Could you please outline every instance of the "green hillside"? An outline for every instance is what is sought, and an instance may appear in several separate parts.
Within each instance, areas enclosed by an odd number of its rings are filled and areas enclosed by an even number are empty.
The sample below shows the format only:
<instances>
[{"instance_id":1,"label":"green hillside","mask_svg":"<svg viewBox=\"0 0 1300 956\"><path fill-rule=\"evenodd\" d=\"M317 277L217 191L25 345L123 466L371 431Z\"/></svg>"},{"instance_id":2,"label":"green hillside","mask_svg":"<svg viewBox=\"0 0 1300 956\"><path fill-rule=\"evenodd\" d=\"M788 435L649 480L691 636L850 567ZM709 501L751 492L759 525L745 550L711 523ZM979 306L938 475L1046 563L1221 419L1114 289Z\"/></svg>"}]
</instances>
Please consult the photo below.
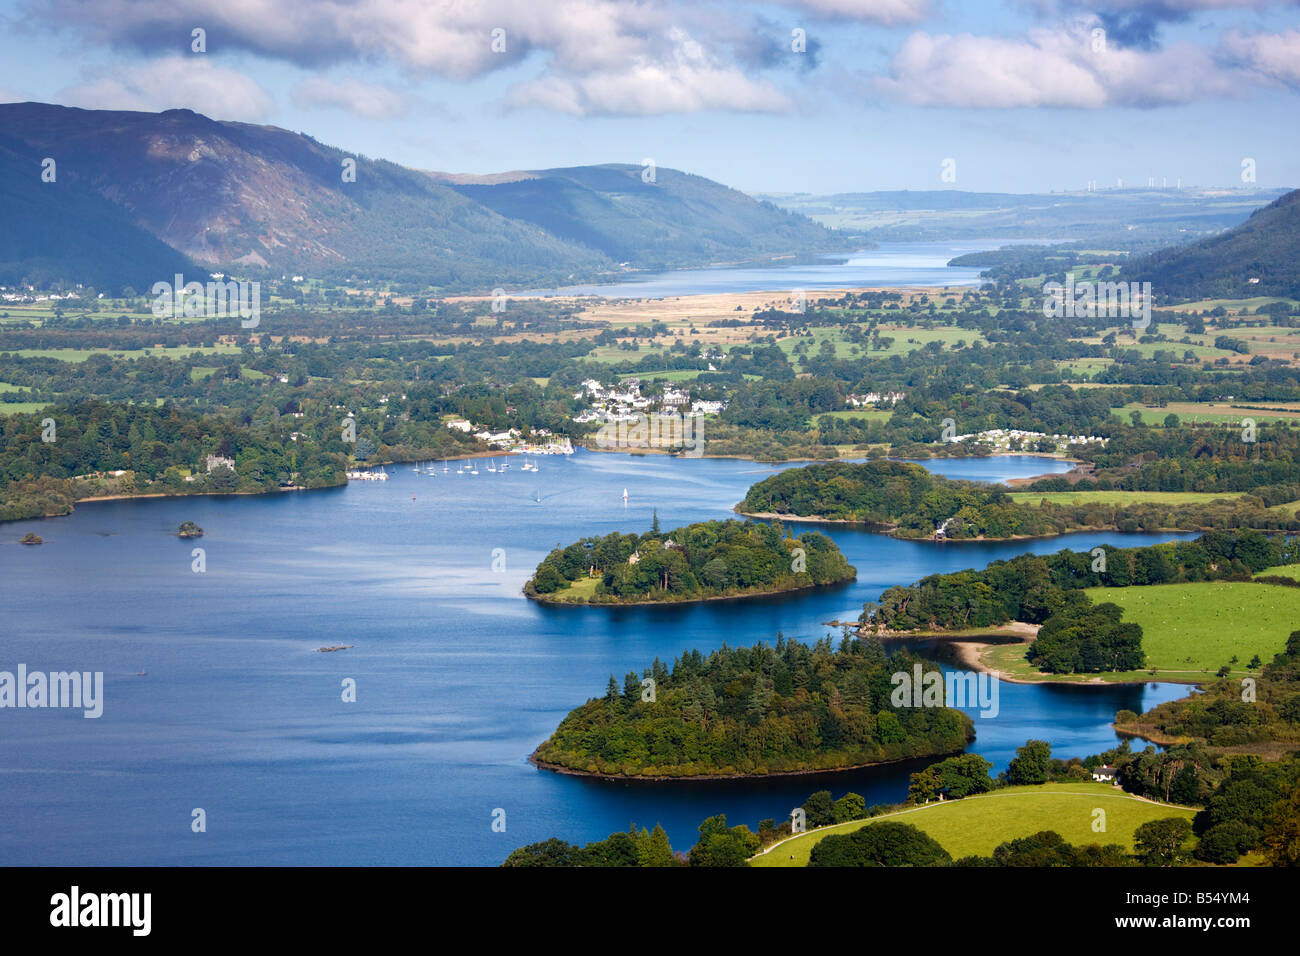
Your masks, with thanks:
<instances>
[{"instance_id":1,"label":"green hillside","mask_svg":"<svg viewBox=\"0 0 1300 956\"><path fill-rule=\"evenodd\" d=\"M1246 222L1222 234L1187 245L1162 250L1138 260L1124 269L1125 278L1135 281L1151 281L1155 295L1186 299L1271 295L1293 297L1300 296L1300 189L1287 194L1252 214Z\"/></svg>"},{"instance_id":2,"label":"green hillside","mask_svg":"<svg viewBox=\"0 0 1300 956\"><path fill-rule=\"evenodd\" d=\"M974 855L988 856L999 844L1046 830L1058 832L1068 842L1077 845L1118 843L1131 850L1134 830L1147 821L1177 816L1191 820L1195 810L1145 801L1106 784L1087 781L1006 788L953 801L931 803L875 818L823 828L780 843L751 861L751 866L766 867L806 866L813 846L827 835L849 833L883 819L915 825L941 844L954 859ZM1093 831L1094 810L1105 810L1105 832Z\"/></svg>"}]
</instances>

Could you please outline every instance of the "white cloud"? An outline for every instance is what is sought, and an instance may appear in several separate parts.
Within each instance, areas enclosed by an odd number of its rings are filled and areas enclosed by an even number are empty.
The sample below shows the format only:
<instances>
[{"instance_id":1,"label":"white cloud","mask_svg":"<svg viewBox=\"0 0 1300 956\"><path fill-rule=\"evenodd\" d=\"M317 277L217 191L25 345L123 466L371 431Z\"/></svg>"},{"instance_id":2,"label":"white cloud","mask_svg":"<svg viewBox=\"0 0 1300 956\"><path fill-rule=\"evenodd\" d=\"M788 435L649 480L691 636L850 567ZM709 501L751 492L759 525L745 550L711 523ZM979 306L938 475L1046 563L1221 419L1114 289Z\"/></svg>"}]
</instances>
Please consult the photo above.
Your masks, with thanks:
<instances>
[{"instance_id":1,"label":"white cloud","mask_svg":"<svg viewBox=\"0 0 1300 956\"><path fill-rule=\"evenodd\" d=\"M87 31L95 40L125 43L147 49L172 48L196 26L206 28L209 53L237 47L307 65L372 58L387 59L412 70L463 80L517 61L533 49L548 51L558 65L567 70L609 69L618 62L646 52L656 31L662 33L673 19L666 0L627 3L617 0L476 0L323 0L307 4L299 0L97 0L91 5L78 0L50 0L37 11L49 21ZM505 30L505 52L492 50L494 29Z\"/></svg>"},{"instance_id":2,"label":"white cloud","mask_svg":"<svg viewBox=\"0 0 1300 956\"><path fill-rule=\"evenodd\" d=\"M1204 49L1186 44L1153 51L1109 47L1093 50L1091 21L1081 20L1062 27L1030 30L1024 37L1006 38L970 35L933 35L919 31L909 36L891 63L889 76L876 79L878 91L913 105L937 107L998 108L1048 107L1090 109L1119 106L1144 107L1185 103L1205 98L1240 93L1241 79L1220 67Z\"/></svg>"},{"instance_id":3,"label":"white cloud","mask_svg":"<svg viewBox=\"0 0 1300 956\"><path fill-rule=\"evenodd\" d=\"M317 68L333 62L391 62L413 73L464 81L529 60L539 68L535 78L512 87L509 104L542 106L567 112L643 114L713 109L769 110L786 108L786 99L767 82L752 79L719 52L707 53L683 35L680 22L702 23L689 6L675 5L674 0L477 0L326 0L309 4L294 0L154 0L50 0L40 10L45 17L87 33L94 41L124 44L150 50L173 46L195 26L206 28L209 55L237 48ZM350 91L311 85L297 94L305 101L356 107ZM397 106L389 96L361 95L361 107L378 115ZM880 0L881 9L907 8L920 0ZM816 4L845 3L849 0L812 0ZM854 8L871 5L853 0Z\"/></svg>"},{"instance_id":4,"label":"white cloud","mask_svg":"<svg viewBox=\"0 0 1300 956\"><path fill-rule=\"evenodd\" d=\"M775 0L783 5L800 9L815 17L864 21L887 26L908 25L918 23L930 14L930 0Z\"/></svg>"},{"instance_id":5,"label":"white cloud","mask_svg":"<svg viewBox=\"0 0 1300 956\"><path fill-rule=\"evenodd\" d=\"M548 76L516 85L507 93L508 106L533 107L574 114L647 115L715 110L754 112L779 112L789 109L788 99L768 82L752 80L736 67L714 61L701 46L679 29L668 32L673 45L670 53L637 57L633 62L580 75Z\"/></svg>"},{"instance_id":6,"label":"white cloud","mask_svg":"<svg viewBox=\"0 0 1300 956\"><path fill-rule=\"evenodd\" d=\"M389 119L402 115L407 111L409 104L406 97L384 86L365 82L352 78L333 80L319 75L306 78L295 85L290 95L294 103L301 108L340 108L367 119Z\"/></svg>"},{"instance_id":7,"label":"white cloud","mask_svg":"<svg viewBox=\"0 0 1300 956\"><path fill-rule=\"evenodd\" d=\"M85 82L66 88L59 93L60 102L91 109L156 111L175 108L188 108L217 119L257 122L266 119L274 110L273 100L253 79L234 69L216 66L203 57L177 55L133 66L118 66L110 70L95 70Z\"/></svg>"},{"instance_id":8,"label":"white cloud","mask_svg":"<svg viewBox=\"0 0 1300 956\"><path fill-rule=\"evenodd\" d=\"M1260 33L1246 34L1232 30L1223 36L1220 47L1220 56L1226 61L1262 79L1300 89L1300 29L1278 34Z\"/></svg>"}]
</instances>

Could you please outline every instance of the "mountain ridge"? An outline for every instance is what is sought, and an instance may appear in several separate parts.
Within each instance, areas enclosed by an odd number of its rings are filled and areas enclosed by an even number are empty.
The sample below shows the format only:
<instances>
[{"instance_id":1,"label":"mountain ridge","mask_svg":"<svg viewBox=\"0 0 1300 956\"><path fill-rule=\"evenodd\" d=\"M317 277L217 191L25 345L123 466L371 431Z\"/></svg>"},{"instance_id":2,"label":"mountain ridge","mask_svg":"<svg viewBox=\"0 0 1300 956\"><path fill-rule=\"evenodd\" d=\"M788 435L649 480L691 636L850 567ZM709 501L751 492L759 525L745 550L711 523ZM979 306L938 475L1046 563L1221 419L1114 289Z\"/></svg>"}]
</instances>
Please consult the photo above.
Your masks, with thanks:
<instances>
[{"instance_id":1,"label":"mountain ridge","mask_svg":"<svg viewBox=\"0 0 1300 956\"><path fill-rule=\"evenodd\" d=\"M329 146L309 135L271 126L218 121L189 110L149 112L87 110L38 103L0 104L0 135L21 146L23 154L55 157L59 182L101 197L119 211L122 231L143 229L199 265L251 273L304 272L329 278L410 281L451 290L563 282L610 275L626 269L655 270L777 255L844 250L847 242L826 227L704 178L660 167L653 182L642 181L640 167L617 164L477 175L422 171ZM58 236L47 236L30 216L15 223L17 233L34 241L29 261L58 261ZM30 177L18 176L17 193L36 192L42 185L35 169ZM354 164L355 178L347 181L347 165Z\"/></svg>"}]
</instances>

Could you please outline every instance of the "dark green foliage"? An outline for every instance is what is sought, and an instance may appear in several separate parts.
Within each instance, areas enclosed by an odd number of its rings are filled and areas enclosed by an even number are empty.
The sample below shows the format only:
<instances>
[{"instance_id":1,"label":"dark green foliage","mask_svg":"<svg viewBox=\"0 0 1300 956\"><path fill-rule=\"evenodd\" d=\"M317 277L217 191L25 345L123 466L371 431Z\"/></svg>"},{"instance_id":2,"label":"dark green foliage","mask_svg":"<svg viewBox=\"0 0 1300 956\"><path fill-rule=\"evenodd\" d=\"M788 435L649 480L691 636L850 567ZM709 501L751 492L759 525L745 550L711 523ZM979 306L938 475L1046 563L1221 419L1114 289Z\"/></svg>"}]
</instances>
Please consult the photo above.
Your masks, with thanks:
<instances>
[{"instance_id":1,"label":"dark green foliage","mask_svg":"<svg viewBox=\"0 0 1300 956\"><path fill-rule=\"evenodd\" d=\"M1299 629L1288 637L1286 648L1261 670L1253 685L1254 700L1245 700L1242 680L1222 678L1204 685L1204 692L1160 705L1140 718L1139 722L1165 736L1197 738L1217 747L1235 747L1277 741L1300 745L1300 633ZM1252 824L1258 827L1260 823L1257 818Z\"/></svg>"},{"instance_id":2,"label":"dark green foliage","mask_svg":"<svg viewBox=\"0 0 1300 956\"><path fill-rule=\"evenodd\" d=\"M851 521L891 528L906 537L929 537L941 523L948 521L946 536L956 538L988 537L993 538L1054 533L1056 528L1043 518L1040 509L1014 503L1002 488L963 481L956 481L933 475L919 465L893 461L874 461L863 464L835 463L782 471L752 486L740 507L744 513L773 513Z\"/></svg>"},{"instance_id":3,"label":"dark green foliage","mask_svg":"<svg viewBox=\"0 0 1300 956\"><path fill-rule=\"evenodd\" d=\"M878 643L848 639L836 652L827 638L812 647L779 637L775 647L760 644L750 648L722 648L706 656L694 650L676 659L671 671L657 662L645 675L656 675L655 701L628 700L611 677L610 692L572 711L534 755L539 762L591 773L643 776L747 775L837 768L960 751L973 737L973 723L968 716L947 707L893 706L891 674L912 668L915 658L901 653L887 661ZM810 826L834 822L836 811L829 792L821 792L805 808Z\"/></svg>"},{"instance_id":4,"label":"dark green foliage","mask_svg":"<svg viewBox=\"0 0 1300 956\"><path fill-rule=\"evenodd\" d=\"M1192 835L1192 825L1186 820L1180 817L1172 817L1147 822L1139 826L1134 833L1134 843L1137 857L1146 866L1172 866L1184 860L1183 846Z\"/></svg>"},{"instance_id":5,"label":"dark green foliage","mask_svg":"<svg viewBox=\"0 0 1300 956\"><path fill-rule=\"evenodd\" d=\"M951 857L938 842L913 825L887 821L862 827L850 834L842 835L831 834L820 841L811 849L809 866L822 867L862 867L941 866L951 862Z\"/></svg>"},{"instance_id":6,"label":"dark green foliage","mask_svg":"<svg viewBox=\"0 0 1300 956\"><path fill-rule=\"evenodd\" d=\"M704 820L699 829L700 839L690 850L689 859L692 866L705 867L748 867L747 859L759 849L760 842L758 836L742 825L728 828L725 813Z\"/></svg>"},{"instance_id":7,"label":"dark green foliage","mask_svg":"<svg viewBox=\"0 0 1300 956\"><path fill-rule=\"evenodd\" d=\"M911 775L909 790L909 802L923 803L936 798L941 794L947 799L958 799L971 795L987 792L993 788L995 782L988 776L993 764L976 754L964 754L943 760Z\"/></svg>"},{"instance_id":8,"label":"dark green foliage","mask_svg":"<svg viewBox=\"0 0 1300 956\"><path fill-rule=\"evenodd\" d=\"M1075 847L1054 831L1041 831L1030 836L1009 841L994 848L992 859L985 863L978 858L965 858L957 863L961 865L988 865L1012 867L1107 867L1133 865L1121 846L1114 844Z\"/></svg>"},{"instance_id":9,"label":"dark green foliage","mask_svg":"<svg viewBox=\"0 0 1300 956\"><path fill-rule=\"evenodd\" d=\"M591 577L600 578L589 603L665 602L787 590L852 580L856 573L830 538L817 532L806 532L795 538L783 538L781 531L764 523L729 520L701 522L678 528L666 534L653 530L641 535L613 533L602 538L586 538L548 554L524 590L531 595L549 595L562 599L568 583Z\"/></svg>"},{"instance_id":10,"label":"dark green foliage","mask_svg":"<svg viewBox=\"0 0 1300 956\"><path fill-rule=\"evenodd\" d=\"M1058 611L1043 624L1028 653L1029 660L1046 672L1067 673L1134 670L1141 667L1146 660L1141 646L1142 629L1139 624L1121 622L1122 609L1113 603L1093 604L1085 594L1071 591L1065 607Z\"/></svg>"},{"instance_id":11,"label":"dark green foliage","mask_svg":"<svg viewBox=\"0 0 1300 956\"><path fill-rule=\"evenodd\" d=\"M667 867L682 865L675 857L666 833L658 823L650 832L633 824L627 832L617 832L602 840L589 843L583 848L555 838L521 847L512 852L503 863L503 867Z\"/></svg>"},{"instance_id":12,"label":"dark green foliage","mask_svg":"<svg viewBox=\"0 0 1300 956\"><path fill-rule=\"evenodd\" d=\"M1222 234L1185 246L1174 246L1138 260L1123 269L1127 279L1152 282L1156 295L1190 299L1263 295L1300 297L1300 191L1292 191L1252 214L1246 222Z\"/></svg>"},{"instance_id":13,"label":"dark green foliage","mask_svg":"<svg viewBox=\"0 0 1300 956\"><path fill-rule=\"evenodd\" d=\"M1006 772L1006 780L1009 785L1031 785L1045 783L1049 778L1051 754L1050 743L1040 740L1031 740L1016 750L1016 756L1010 763Z\"/></svg>"},{"instance_id":14,"label":"dark green foliage","mask_svg":"<svg viewBox=\"0 0 1300 956\"><path fill-rule=\"evenodd\" d=\"M945 539L1002 539L1023 536L1051 536L1086 528L1128 531L1174 529L1199 530L1223 526L1274 529L1292 527L1283 517L1252 500L1173 505L1154 503L1119 505L1098 503L1017 503L1002 487L949 479L928 472L918 464L884 460L861 464L838 462L782 471L752 486L739 508L745 514L777 514L863 523L905 538L933 537L941 526ZM1034 489L1055 490L1083 489L1085 482L1058 488L1050 478L1035 484ZM1137 583L1160 583L1153 577ZM1265 483L1257 479L1246 487Z\"/></svg>"},{"instance_id":15,"label":"dark green foliage","mask_svg":"<svg viewBox=\"0 0 1300 956\"><path fill-rule=\"evenodd\" d=\"M1246 580L1251 573L1285 561L1290 547L1282 538L1273 538L1251 530L1207 533L1194 541L1121 549L1104 545L1105 568L1089 553L1064 550L1048 555L1022 555L1006 561L995 561L982 570L930 575L909 586L889 587L875 606L868 605L862 619L889 630L987 627L1015 620L1041 624L1066 607L1067 592L1099 586L1116 587L1224 579Z\"/></svg>"},{"instance_id":16,"label":"dark green foliage","mask_svg":"<svg viewBox=\"0 0 1300 956\"><path fill-rule=\"evenodd\" d=\"M256 426L228 417L169 406L156 407L87 400L29 415L0 416L0 480L0 521L67 513L79 498L108 494L187 494L207 492L264 492L295 484L312 489L342 484L347 462L341 441L286 441L291 425L268 423ZM42 420L53 418L57 431L57 441L42 442ZM234 460L234 471L222 464L209 472L204 465L209 454ZM192 481L184 481L183 472L192 472Z\"/></svg>"},{"instance_id":17,"label":"dark green foliage","mask_svg":"<svg viewBox=\"0 0 1300 956\"><path fill-rule=\"evenodd\" d=\"M1236 862L1241 856L1258 845L1262 836L1261 832L1248 824L1240 821L1230 821L1214 826L1202 835L1195 852L1196 859L1218 864L1227 864Z\"/></svg>"}]
</instances>

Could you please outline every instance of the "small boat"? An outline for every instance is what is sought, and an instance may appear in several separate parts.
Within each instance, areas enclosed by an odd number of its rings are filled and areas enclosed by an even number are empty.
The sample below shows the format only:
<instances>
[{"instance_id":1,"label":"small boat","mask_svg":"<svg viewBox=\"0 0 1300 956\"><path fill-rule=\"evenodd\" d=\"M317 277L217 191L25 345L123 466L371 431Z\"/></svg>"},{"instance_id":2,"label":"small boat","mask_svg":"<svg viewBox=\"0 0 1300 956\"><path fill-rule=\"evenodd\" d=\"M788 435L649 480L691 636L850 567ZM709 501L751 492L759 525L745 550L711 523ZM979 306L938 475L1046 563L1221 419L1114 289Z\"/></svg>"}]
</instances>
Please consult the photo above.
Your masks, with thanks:
<instances>
[{"instance_id":1,"label":"small boat","mask_svg":"<svg viewBox=\"0 0 1300 956\"><path fill-rule=\"evenodd\" d=\"M495 461L493 461L488 464L486 471L494 473L498 470L495 466Z\"/></svg>"},{"instance_id":2,"label":"small boat","mask_svg":"<svg viewBox=\"0 0 1300 956\"><path fill-rule=\"evenodd\" d=\"M449 467L446 460L444 458L444 463L443 472L444 474L448 473L449 469Z\"/></svg>"},{"instance_id":3,"label":"small boat","mask_svg":"<svg viewBox=\"0 0 1300 956\"><path fill-rule=\"evenodd\" d=\"M629 497L627 488L625 487L622 495L622 499L625 503L628 501Z\"/></svg>"}]
</instances>

